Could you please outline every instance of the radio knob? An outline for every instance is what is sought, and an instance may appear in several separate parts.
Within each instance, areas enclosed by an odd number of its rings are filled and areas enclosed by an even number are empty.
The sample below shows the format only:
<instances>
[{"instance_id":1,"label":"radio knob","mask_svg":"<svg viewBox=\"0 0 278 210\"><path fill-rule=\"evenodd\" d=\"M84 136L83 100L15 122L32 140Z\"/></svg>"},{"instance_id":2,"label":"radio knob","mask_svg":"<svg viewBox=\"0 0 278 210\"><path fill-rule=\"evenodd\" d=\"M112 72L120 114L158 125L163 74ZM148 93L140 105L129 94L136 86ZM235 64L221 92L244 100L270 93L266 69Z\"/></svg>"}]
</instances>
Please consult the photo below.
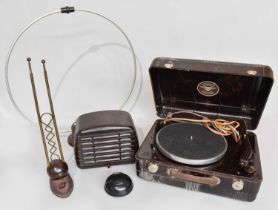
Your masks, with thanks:
<instances>
[{"instance_id":1,"label":"radio knob","mask_svg":"<svg viewBox=\"0 0 278 210\"><path fill-rule=\"evenodd\" d=\"M157 164L153 163L149 163L148 166L148 171L151 173L156 173L157 172L159 168Z\"/></svg>"},{"instance_id":2,"label":"radio knob","mask_svg":"<svg viewBox=\"0 0 278 210\"><path fill-rule=\"evenodd\" d=\"M239 191L243 189L244 185L244 182L241 180L234 180L232 184L232 188L235 190Z\"/></svg>"}]
</instances>

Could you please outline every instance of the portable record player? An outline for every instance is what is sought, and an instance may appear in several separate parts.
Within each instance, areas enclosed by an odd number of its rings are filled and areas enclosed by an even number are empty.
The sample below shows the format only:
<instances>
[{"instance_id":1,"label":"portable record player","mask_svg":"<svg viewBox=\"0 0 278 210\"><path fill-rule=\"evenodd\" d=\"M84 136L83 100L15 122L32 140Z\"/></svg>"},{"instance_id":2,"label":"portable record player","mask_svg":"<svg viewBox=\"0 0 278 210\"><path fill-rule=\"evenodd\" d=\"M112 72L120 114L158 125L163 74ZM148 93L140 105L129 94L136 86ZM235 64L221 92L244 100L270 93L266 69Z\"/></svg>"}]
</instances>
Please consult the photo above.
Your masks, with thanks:
<instances>
[{"instance_id":1,"label":"portable record player","mask_svg":"<svg viewBox=\"0 0 278 210\"><path fill-rule=\"evenodd\" d=\"M157 58L153 62L149 70L157 113L160 119L156 120L136 155L137 175L146 180L182 187L190 190L204 192L246 201L253 201L258 193L262 179L262 173L259 152L256 135L250 131L256 129L260 119L273 83L273 73L269 66L245 64L166 58Z\"/></svg>"}]
</instances>

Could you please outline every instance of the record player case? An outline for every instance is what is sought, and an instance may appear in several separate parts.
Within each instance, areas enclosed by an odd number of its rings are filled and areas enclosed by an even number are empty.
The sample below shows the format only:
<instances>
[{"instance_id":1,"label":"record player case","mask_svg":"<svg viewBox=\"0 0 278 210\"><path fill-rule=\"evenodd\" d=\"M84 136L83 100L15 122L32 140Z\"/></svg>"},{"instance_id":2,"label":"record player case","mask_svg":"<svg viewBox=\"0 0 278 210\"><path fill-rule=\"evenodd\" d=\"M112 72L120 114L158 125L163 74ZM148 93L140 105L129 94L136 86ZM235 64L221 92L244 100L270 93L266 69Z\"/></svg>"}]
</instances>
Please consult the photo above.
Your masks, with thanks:
<instances>
[{"instance_id":1,"label":"record player case","mask_svg":"<svg viewBox=\"0 0 278 210\"><path fill-rule=\"evenodd\" d=\"M156 58L152 63L149 70L157 114L160 118L155 121L152 127L138 151L136 155L136 161L137 175L142 178L149 181L163 183L184 188L191 190L209 193L245 201L254 201L258 192L262 181L262 174L260 158L256 135L252 130L256 130L273 84L273 74L270 67L262 65L257 65L209 61L165 58ZM203 115L212 119L221 118L228 120L236 120L241 123L240 129L241 141L237 143L233 140L231 136L227 137L228 148L223 158L215 163L209 165L195 166L178 163L165 157L157 148L155 139L158 131L165 126L162 119L170 112L180 111L185 110ZM245 154L249 144L252 151L252 157L248 167L243 167L240 163L241 158Z\"/></svg>"}]
</instances>

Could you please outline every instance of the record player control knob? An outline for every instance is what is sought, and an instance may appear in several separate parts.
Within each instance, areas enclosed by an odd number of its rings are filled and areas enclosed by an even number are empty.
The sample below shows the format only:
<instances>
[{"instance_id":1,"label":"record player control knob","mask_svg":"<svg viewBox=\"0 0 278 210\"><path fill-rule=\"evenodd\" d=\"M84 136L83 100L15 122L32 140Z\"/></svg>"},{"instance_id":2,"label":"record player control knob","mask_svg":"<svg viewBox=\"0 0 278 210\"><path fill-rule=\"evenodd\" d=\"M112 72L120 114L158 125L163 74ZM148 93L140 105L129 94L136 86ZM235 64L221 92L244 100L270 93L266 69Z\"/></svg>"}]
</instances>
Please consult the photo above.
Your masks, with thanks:
<instances>
[{"instance_id":1,"label":"record player control knob","mask_svg":"<svg viewBox=\"0 0 278 210\"><path fill-rule=\"evenodd\" d=\"M149 163L148 166L148 171L151 173L156 173L157 172L159 168L157 164L153 163Z\"/></svg>"},{"instance_id":2,"label":"record player control knob","mask_svg":"<svg viewBox=\"0 0 278 210\"><path fill-rule=\"evenodd\" d=\"M232 187L233 189L238 191L242 190L244 186L244 182L241 180L233 180Z\"/></svg>"}]
</instances>

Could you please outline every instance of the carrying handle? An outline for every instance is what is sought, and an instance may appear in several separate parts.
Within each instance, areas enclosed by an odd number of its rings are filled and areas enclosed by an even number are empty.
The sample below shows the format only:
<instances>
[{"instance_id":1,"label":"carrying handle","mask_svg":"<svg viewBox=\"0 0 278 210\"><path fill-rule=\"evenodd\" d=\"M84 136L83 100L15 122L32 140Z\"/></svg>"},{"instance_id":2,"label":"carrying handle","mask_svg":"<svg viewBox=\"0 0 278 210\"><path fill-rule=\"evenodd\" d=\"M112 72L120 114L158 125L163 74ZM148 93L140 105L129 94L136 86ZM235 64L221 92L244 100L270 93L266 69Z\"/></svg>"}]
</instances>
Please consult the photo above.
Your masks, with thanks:
<instances>
[{"instance_id":1,"label":"carrying handle","mask_svg":"<svg viewBox=\"0 0 278 210\"><path fill-rule=\"evenodd\" d=\"M181 179L182 180L191 181L196 183L208 185L212 187L216 186L220 184L220 179L218 177L214 176L202 176L194 175L186 173L184 173L180 172L175 169L169 169L168 174L173 178Z\"/></svg>"}]
</instances>

